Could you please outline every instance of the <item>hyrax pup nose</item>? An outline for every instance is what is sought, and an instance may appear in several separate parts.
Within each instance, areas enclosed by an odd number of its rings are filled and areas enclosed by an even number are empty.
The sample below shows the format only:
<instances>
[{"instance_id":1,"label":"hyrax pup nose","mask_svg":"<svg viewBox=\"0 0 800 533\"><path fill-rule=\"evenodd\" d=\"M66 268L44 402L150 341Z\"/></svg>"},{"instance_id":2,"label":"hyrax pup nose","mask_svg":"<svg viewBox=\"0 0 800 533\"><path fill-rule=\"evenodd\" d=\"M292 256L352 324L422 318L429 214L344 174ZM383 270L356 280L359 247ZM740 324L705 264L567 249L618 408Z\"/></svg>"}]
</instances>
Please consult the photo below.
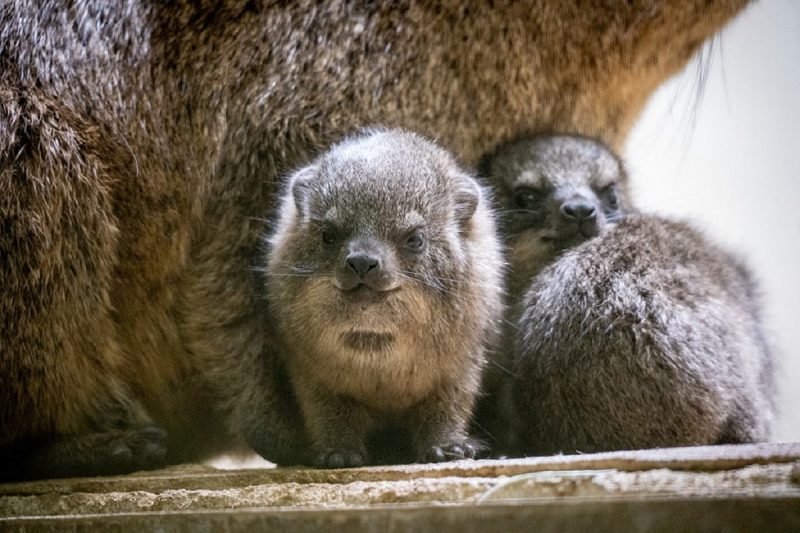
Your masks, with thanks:
<instances>
[{"instance_id":1,"label":"hyrax pup nose","mask_svg":"<svg viewBox=\"0 0 800 533\"><path fill-rule=\"evenodd\" d=\"M363 278L369 272L380 267L378 258L363 253L349 254L346 259L346 264L349 269L356 273L359 277Z\"/></svg>"},{"instance_id":2,"label":"hyrax pup nose","mask_svg":"<svg viewBox=\"0 0 800 533\"><path fill-rule=\"evenodd\" d=\"M561 215L564 219L579 221L594 219L596 215L596 208L591 204L583 202L569 202L563 204L560 209Z\"/></svg>"}]
</instances>

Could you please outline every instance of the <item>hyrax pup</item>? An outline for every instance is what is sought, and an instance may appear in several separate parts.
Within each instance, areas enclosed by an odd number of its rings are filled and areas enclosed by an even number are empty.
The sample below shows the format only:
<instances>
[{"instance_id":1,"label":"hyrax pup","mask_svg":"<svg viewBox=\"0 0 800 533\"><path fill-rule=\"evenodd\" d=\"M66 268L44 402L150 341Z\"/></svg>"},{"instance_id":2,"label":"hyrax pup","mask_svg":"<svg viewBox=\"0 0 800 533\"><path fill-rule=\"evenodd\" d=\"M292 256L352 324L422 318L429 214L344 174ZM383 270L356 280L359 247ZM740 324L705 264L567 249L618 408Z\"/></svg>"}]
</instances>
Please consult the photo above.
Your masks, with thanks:
<instances>
[{"instance_id":1,"label":"hyrax pup","mask_svg":"<svg viewBox=\"0 0 800 533\"><path fill-rule=\"evenodd\" d=\"M290 178L270 245L267 270L268 293L285 347L285 359L311 445L311 462L320 467L360 466L369 460L365 442L372 431L388 425L402 428L408 439L413 460L441 461L475 455L466 430L478 389L487 346L501 313L501 254L492 213L483 189L459 168L451 155L416 134L395 130L369 132L342 142Z\"/></svg>"},{"instance_id":2,"label":"hyrax pup","mask_svg":"<svg viewBox=\"0 0 800 533\"><path fill-rule=\"evenodd\" d=\"M500 148L486 165L505 213L505 227L511 248L512 291L519 328L505 344L516 353L512 394L523 453L534 454L760 441L767 438L772 415L772 359L762 333L755 286L747 270L732 256L711 243L685 224L633 213L626 190L626 176L618 159L598 141L574 136L541 136L523 139Z\"/></svg>"},{"instance_id":3,"label":"hyrax pup","mask_svg":"<svg viewBox=\"0 0 800 533\"><path fill-rule=\"evenodd\" d=\"M485 375L481 400L476 411L475 430L492 443L493 452L500 456L521 454L519 436L511 397L519 319L522 312L521 299L536 274L565 250L599 234L625 214L629 208L626 175L618 159L602 144L581 136L543 136L525 137L502 145L493 152L483 156L478 172L491 183L501 216L502 234L506 242L509 265L507 284L509 305L502 335L502 349L494 353Z\"/></svg>"}]
</instances>

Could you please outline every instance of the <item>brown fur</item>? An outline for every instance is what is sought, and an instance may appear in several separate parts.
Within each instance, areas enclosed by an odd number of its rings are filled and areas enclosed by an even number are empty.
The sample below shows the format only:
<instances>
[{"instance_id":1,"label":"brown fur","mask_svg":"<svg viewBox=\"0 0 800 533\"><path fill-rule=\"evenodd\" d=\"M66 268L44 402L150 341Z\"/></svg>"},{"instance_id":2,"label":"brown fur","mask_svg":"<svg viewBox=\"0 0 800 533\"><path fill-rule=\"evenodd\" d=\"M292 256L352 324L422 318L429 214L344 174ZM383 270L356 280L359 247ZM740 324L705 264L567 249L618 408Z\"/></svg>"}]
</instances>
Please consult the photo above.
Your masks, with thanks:
<instances>
[{"instance_id":1,"label":"brown fur","mask_svg":"<svg viewBox=\"0 0 800 533\"><path fill-rule=\"evenodd\" d=\"M0 272L2 327L0 334L0 446L14 444L34 458L27 463L15 454L6 463L40 465L43 471L81 473L120 471L158 463L164 444L148 430L149 448L161 448L139 462L119 464L102 452L74 465L35 460L91 435L158 425L168 430L166 461L195 460L248 443L269 458L283 460L281 435L291 435L276 388L262 285L254 272L263 217L272 216L281 174L357 127L376 122L420 131L471 162L488 147L523 130L550 128L586 132L619 147L652 89L683 66L701 44L745 4L744 0L638 2L608 6L534 1L494 6L358 3L351 4L216 2L212 4L140 2L125 4L88 1L65 7L51 1L13 0L0 6ZM122 458L126 448L143 448L125 436L100 439Z\"/></svg>"},{"instance_id":2,"label":"brown fur","mask_svg":"<svg viewBox=\"0 0 800 533\"><path fill-rule=\"evenodd\" d=\"M493 339L501 312L502 260L492 214L486 198L474 180L462 172L449 154L419 136L398 130L371 132L342 142L293 176L283 200L280 219L271 238L267 274L269 298L283 342L283 355L303 414L315 464L322 466L359 466L367 459L366 437L389 421L406 434L411 452L404 460L444 459L448 450L455 458L474 455L465 430L478 391L487 343ZM366 256L377 263L360 276L348 262Z\"/></svg>"},{"instance_id":3,"label":"brown fur","mask_svg":"<svg viewBox=\"0 0 800 533\"><path fill-rule=\"evenodd\" d=\"M498 393L502 409L514 409L519 433L507 445L529 454L762 441L767 438L773 415L773 360L762 330L756 285L746 268L735 258L706 239L686 224L634 213L624 189L625 175L620 162L596 140L570 136L545 135L520 140L497 151L488 167L510 225L511 269L529 279L511 294L515 331L508 330L505 346L515 357L507 363L512 370L511 388ZM563 216L565 206L579 203L596 209L590 221L597 233L573 234L576 222ZM521 215L512 208L523 187L532 187L540 197Z\"/></svg>"}]
</instances>

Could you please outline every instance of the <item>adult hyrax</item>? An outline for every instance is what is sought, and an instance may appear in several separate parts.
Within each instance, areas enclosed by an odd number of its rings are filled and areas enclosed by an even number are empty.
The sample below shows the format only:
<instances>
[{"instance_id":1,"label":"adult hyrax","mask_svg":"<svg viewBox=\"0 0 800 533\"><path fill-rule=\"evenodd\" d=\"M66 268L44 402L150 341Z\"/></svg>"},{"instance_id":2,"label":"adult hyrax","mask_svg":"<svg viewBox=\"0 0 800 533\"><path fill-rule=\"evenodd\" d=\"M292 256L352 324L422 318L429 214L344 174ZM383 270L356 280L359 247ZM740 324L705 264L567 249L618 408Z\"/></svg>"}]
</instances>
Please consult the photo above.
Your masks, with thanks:
<instances>
[{"instance_id":1,"label":"adult hyrax","mask_svg":"<svg viewBox=\"0 0 800 533\"><path fill-rule=\"evenodd\" d=\"M361 125L377 122L422 132L471 163L488 147L523 130L551 128L587 131L620 146L652 91L682 67L747 1L664 0L614 3L524 2L348 2L346 10L336 2L223 0L218 2L84 0L73 2L6 0L0 8L0 478L113 474L170 463L197 461L247 445L278 464L292 462L296 437L274 359L273 327L267 322L263 279L252 268L262 262L263 217L272 218L287 173Z\"/></svg>"},{"instance_id":2,"label":"adult hyrax","mask_svg":"<svg viewBox=\"0 0 800 533\"><path fill-rule=\"evenodd\" d=\"M686 224L634 213L626 189L626 175L618 158L596 140L574 136L546 135L518 140L497 150L486 165L505 213L505 230L510 242L512 290L518 328L507 344L514 350L512 399L516 410L522 452L532 454L761 441L767 438L772 415L772 358L764 339L754 283L744 265Z\"/></svg>"},{"instance_id":3,"label":"adult hyrax","mask_svg":"<svg viewBox=\"0 0 800 533\"><path fill-rule=\"evenodd\" d=\"M485 351L500 316L502 261L493 215L484 192L474 179L463 172L447 152L417 135L396 129L367 133L347 139L292 176L281 204L279 219L271 236L267 270L268 294L283 341L285 362L304 421L314 465L321 467L359 466L368 462L367 438L385 426L400 427L407 437L412 460L441 461L475 455L466 430L478 389Z\"/></svg>"}]
</instances>

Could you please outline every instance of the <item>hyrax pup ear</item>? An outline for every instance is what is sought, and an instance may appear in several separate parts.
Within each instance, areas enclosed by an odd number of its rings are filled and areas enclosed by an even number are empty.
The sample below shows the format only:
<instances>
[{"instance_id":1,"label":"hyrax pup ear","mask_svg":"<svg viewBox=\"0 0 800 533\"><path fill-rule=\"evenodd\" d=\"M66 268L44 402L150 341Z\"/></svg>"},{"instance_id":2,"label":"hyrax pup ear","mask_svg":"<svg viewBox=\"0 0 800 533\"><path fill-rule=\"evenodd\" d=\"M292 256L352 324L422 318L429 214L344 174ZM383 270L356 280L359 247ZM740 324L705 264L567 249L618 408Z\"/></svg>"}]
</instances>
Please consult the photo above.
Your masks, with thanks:
<instances>
[{"instance_id":1,"label":"hyrax pup ear","mask_svg":"<svg viewBox=\"0 0 800 533\"><path fill-rule=\"evenodd\" d=\"M454 197L454 204L455 216L463 226L471 219L481 199L481 192L479 187L475 180L466 174L459 174L455 176L454 184L455 188Z\"/></svg>"},{"instance_id":2,"label":"hyrax pup ear","mask_svg":"<svg viewBox=\"0 0 800 533\"><path fill-rule=\"evenodd\" d=\"M309 165L299 170L292 175L289 182L289 186L294 199L294 202L299 215L304 218L308 213L308 197L312 182L316 176L317 168L313 165Z\"/></svg>"}]
</instances>

